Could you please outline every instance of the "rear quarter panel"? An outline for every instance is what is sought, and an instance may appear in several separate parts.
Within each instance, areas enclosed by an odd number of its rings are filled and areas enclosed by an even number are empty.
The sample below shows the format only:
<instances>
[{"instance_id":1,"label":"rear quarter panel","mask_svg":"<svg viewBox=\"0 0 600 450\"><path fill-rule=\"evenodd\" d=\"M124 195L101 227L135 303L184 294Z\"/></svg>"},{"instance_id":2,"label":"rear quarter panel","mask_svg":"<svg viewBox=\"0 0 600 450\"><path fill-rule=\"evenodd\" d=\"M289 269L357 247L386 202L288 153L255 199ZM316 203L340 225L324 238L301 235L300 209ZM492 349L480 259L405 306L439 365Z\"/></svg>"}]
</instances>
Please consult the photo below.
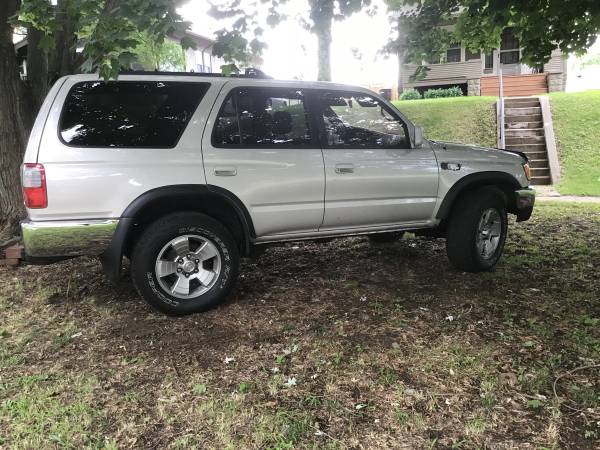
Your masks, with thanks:
<instances>
[{"instance_id":1,"label":"rear quarter panel","mask_svg":"<svg viewBox=\"0 0 600 450\"><path fill-rule=\"evenodd\" d=\"M28 210L30 218L35 221L71 219L118 218L128 205L138 196L151 189L176 184L204 184L205 180L202 161L201 144L205 123L219 91L225 82L219 79L209 80L211 85L189 122L176 147L168 149L136 148L87 148L66 146L59 138L58 127L62 106L71 87L78 82L96 80L97 76L84 75L66 78L50 108L40 142L38 162L43 164L46 170L48 197L48 208ZM163 76L161 81L185 81L206 82L206 79L179 76L175 77ZM138 75L133 78L121 75L120 80L156 80L156 77Z\"/></svg>"}]
</instances>

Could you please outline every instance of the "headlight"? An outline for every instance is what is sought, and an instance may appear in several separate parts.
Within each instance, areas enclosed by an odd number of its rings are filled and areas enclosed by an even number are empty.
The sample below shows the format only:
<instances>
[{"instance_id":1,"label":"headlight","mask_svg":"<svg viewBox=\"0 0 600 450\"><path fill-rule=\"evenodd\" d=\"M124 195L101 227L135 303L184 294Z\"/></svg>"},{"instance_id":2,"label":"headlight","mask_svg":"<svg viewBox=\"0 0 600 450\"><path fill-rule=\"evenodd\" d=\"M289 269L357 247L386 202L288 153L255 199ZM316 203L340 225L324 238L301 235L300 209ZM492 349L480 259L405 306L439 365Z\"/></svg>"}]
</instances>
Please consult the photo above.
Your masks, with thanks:
<instances>
[{"instance_id":1,"label":"headlight","mask_svg":"<svg viewBox=\"0 0 600 450\"><path fill-rule=\"evenodd\" d=\"M531 181L531 170L528 162L523 164L523 169L526 177L528 181Z\"/></svg>"}]
</instances>

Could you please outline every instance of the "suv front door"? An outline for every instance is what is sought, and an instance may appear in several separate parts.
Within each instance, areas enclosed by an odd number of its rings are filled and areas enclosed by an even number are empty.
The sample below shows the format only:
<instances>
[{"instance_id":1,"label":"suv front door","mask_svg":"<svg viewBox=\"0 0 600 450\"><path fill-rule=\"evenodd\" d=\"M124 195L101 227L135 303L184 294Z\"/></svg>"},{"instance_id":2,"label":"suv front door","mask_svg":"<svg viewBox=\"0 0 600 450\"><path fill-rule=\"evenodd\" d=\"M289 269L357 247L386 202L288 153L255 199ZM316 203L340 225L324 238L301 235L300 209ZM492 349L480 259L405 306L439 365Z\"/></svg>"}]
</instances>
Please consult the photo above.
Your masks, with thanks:
<instances>
[{"instance_id":1,"label":"suv front door","mask_svg":"<svg viewBox=\"0 0 600 450\"><path fill-rule=\"evenodd\" d=\"M243 202L251 216L257 237L316 231L323 221L325 184L322 151L308 112L308 104L304 90L294 87L248 87L240 85L230 88L228 83L219 96L203 138L202 149L207 183L230 191Z\"/></svg>"},{"instance_id":2,"label":"suv front door","mask_svg":"<svg viewBox=\"0 0 600 450\"><path fill-rule=\"evenodd\" d=\"M412 148L407 126L394 110L373 96L361 92L329 91L319 90L317 94L316 104L319 117L326 178L325 212L322 230L382 227L426 222L431 219L437 198L438 182L438 166L434 152L427 143L421 148Z\"/></svg>"}]
</instances>

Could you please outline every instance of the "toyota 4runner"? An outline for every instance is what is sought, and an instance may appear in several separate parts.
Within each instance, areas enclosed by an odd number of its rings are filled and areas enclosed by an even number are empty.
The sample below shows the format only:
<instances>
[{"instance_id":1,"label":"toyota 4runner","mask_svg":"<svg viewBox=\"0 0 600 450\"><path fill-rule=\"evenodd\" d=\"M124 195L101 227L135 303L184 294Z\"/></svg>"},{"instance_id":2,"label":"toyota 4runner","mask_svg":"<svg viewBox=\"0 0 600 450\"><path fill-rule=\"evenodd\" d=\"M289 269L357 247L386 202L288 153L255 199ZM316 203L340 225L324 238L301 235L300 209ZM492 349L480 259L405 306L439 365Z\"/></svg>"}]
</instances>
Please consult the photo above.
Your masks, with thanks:
<instances>
[{"instance_id":1,"label":"toyota 4runner","mask_svg":"<svg viewBox=\"0 0 600 450\"><path fill-rule=\"evenodd\" d=\"M21 224L28 262L43 264L81 255L98 255L109 280L120 280L124 255L130 260L131 277L140 295L155 309L174 315L203 311L225 300L236 280L240 258L251 256L269 244L364 234L379 242L397 239L405 230L446 238L449 261L459 270L474 272L491 270L500 258L507 233L507 213L515 214L518 222L530 218L535 194L528 186L530 177L527 157L522 153L426 140L421 130L386 100L364 88L318 82L278 81L253 77L227 77L187 74L140 73L120 75L118 81L103 81L95 75L75 75L59 79L46 97L31 133L22 168L22 186L29 218Z\"/></svg>"}]
</instances>

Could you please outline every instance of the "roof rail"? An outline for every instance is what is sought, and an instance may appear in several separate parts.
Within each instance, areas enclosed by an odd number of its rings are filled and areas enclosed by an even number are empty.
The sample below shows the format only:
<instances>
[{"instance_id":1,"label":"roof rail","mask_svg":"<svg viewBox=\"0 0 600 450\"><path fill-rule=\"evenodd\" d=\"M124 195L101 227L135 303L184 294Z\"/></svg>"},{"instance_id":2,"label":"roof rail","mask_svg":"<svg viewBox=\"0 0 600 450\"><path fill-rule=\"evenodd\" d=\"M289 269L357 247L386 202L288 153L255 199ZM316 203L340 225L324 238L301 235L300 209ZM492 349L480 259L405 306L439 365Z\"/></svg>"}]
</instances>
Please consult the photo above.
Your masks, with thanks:
<instances>
[{"instance_id":1,"label":"roof rail","mask_svg":"<svg viewBox=\"0 0 600 450\"><path fill-rule=\"evenodd\" d=\"M261 70L254 68L246 68L244 74L233 74L226 76L220 73L202 72L180 72L158 71L136 70L123 70L119 72L119 75L153 75L176 76L187 76L210 77L221 77L244 78L259 78L268 79L273 78L268 76Z\"/></svg>"}]
</instances>

